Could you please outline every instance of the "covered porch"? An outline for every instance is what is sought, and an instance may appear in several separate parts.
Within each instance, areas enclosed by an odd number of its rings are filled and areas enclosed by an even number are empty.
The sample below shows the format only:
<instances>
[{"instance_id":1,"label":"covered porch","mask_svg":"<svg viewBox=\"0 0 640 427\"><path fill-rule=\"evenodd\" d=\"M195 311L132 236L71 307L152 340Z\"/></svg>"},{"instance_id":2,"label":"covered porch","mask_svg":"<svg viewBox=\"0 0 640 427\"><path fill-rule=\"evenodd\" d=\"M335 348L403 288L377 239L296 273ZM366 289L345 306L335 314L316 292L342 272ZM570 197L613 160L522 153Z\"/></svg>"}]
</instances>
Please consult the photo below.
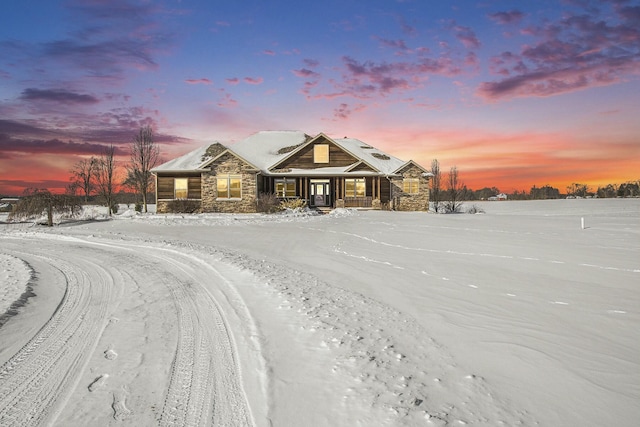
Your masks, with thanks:
<instances>
[{"instance_id":1,"label":"covered porch","mask_svg":"<svg viewBox=\"0 0 640 427\"><path fill-rule=\"evenodd\" d=\"M264 193L272 193L282 199L302 199L306 201L308 206L312 208L348 208L381 209L389 202L390 186L389 180L385 177L379 176L333 176L293 177L263 176L260 191Z\"/></svg>"}]
</instances>

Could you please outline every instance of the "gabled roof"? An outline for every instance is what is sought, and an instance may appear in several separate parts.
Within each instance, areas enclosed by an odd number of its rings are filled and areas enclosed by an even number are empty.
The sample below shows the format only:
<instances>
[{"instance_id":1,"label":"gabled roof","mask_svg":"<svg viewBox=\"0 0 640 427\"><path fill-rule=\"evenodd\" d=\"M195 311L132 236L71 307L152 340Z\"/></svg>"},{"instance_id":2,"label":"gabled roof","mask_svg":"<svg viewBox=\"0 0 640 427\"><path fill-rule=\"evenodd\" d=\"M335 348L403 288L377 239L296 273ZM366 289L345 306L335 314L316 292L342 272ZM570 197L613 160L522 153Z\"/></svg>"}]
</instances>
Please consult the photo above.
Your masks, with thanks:
<instances>
[{"instance_id":1,"label":"gabled roof","mask_svg":"<svg viewBox=\"0 0 640 427\"><path fill-rule=\"evenodd\" d=\"M418 168L423 172L423 176L433 176L433 174L412 160L409 160L401 165L400 167L393 172L394 174L398 173L403 169L408 166L412 165Z\"/></svg>"},{"instance_id":2,"label":"gabled roof","mask_svg":"<svg viewBox=\"0 0 640 427\"><path fill-rule=\"evenodd\" d=\"M243 140L233 144L228 147L242 157L248 160L262 170L266 171L287 157L299 147L309 141L311 137L303 132L299 131L262 131L254 134Z\"/></svg>"},{"instance_id":3,"label":"gabled roof","mask_svg":"<svg viewBox=\"0 0 640 427\"><path fill-rule=\"evenodd\" d=\"M360 159L374 169L385 175L392 175L406 163L406 162L379 150L357 139L351 138L341 138L332 140L343 149L351 154L355 157Z\"/></svg>"},{"instance_id":4,"label":"gabled roof","mask_svg":"<svg viewBox=\"0 0 640 427\"><path fill-rule=\"evenodd\" d=\"M213 157L211 157L203 163L200 167L200 169L205 168L215 161L221 157L226 154L233 156L252 167L257 171L261 170L255 165L233 151L228 148L226 148Z\"/></svg>"},{"instance_id":5,"label":"gabled roof","mask_svg":"<svg viewBox=\"0 0 640 427\"><path fill-rule=\"evenodd\" d=\"M426 173L425 169L412 161L407 162L385 153L357 139L349 138L333 139L321 133L314 137L300 131L260 131L243 140L233 144L224 145L217 143L213 144L225 149L213 156L207 154L209 146L200 147L184 155L156 167L151 172L182 172L203 170L210 163L220 156L228 152L267 174L279 175L292 173L310 175L325 173L348 174L353 169L363 164L369 167L372 171L358 170L358 173L392 175L396 174L407 165L414 164ZM306 146L321 137L325 138L358 160L353 164L345 167L333 168L296 169L285 172L277 169L277 165L301 150Z\"/></svg>"},{"instance_id":6,"label":"gabled roof","mask_svg":"<svg viewBox=\"0 0 640 427\"><path fill-rule=\"evenodd\" d=\"M150 171L153 172L176 172L195 171L200 170L205 163L211 159L205 155L209 145L198 147L198 148L182 156L157 166Z\"/></svg>"}]
</instances>

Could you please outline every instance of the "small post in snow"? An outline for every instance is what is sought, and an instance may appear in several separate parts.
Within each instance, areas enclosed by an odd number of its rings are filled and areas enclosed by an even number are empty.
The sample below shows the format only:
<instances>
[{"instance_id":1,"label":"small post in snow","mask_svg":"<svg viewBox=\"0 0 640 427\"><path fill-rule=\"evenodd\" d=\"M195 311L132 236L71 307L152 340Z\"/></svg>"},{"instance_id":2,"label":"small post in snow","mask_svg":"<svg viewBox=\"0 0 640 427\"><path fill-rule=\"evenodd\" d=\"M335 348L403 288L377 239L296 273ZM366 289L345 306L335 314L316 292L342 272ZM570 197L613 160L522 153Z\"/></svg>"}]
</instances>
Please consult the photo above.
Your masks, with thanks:
<instances>
[{"instance_id":1,"label":"small post in snow","mask_svg":"<svg viewBox=\"0 0 640 427\"><path fill-rule=\"evenodd\" d=\"M585 230L583 229L585 229L584 221L584 217L582 217L581 220L581 229Z\"/></svg>"}]
</instances>

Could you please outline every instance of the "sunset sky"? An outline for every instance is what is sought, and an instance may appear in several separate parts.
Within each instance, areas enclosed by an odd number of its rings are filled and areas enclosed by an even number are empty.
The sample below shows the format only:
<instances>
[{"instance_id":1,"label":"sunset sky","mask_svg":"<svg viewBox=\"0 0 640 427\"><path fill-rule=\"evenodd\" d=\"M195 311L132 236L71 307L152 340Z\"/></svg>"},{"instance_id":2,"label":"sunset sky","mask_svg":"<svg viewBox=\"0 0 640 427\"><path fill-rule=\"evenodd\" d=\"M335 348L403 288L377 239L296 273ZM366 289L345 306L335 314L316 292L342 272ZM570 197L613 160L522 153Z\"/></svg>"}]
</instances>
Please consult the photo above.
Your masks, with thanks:
<instances>
[{"instance_id":1,"label":"sunset sky","mask_svg":"<svg viewBox=\"0 0 640 427\"><path fill-rule=\"evenodd\" d=\"M640 1L611 0L521 1L425 1L421 0L261 1L166 0L10 1L3 3L0 24L0 194L20 195L27 186L62 191L69 183L69 169L80 159L101 154L104 144L114 144L125 162L130 142L140 126L151 124L165 161L205 143L238 141L259 130L300 130L313 134L357 138L405 160L413 159L428 169L432 159L439 159L443 172L456 165L462 181L473 190L492 185L506 192L550 184L563 192L572 181L596 186L640 179Z\"/></svg>"}]
</instances>

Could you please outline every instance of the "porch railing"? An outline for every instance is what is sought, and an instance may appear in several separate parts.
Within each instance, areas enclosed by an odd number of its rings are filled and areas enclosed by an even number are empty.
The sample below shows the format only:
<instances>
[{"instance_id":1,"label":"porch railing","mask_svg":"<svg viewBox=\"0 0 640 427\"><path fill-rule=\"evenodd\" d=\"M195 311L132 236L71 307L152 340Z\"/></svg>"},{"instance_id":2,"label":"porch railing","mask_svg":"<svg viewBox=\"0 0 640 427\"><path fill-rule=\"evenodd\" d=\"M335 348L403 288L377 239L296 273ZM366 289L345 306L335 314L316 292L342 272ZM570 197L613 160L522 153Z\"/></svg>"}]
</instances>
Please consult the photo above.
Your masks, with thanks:
<instances>
[{"instance_id":1,"label":"porch railing","mask_svg":"<svg viewBox=\"0 0 640 427\"><path fill-rule=\"evenodd\" d=\"M345 207L368 208L372 207L372 197L345 197L344 199Z\"/></svg>"}]
</instances>

